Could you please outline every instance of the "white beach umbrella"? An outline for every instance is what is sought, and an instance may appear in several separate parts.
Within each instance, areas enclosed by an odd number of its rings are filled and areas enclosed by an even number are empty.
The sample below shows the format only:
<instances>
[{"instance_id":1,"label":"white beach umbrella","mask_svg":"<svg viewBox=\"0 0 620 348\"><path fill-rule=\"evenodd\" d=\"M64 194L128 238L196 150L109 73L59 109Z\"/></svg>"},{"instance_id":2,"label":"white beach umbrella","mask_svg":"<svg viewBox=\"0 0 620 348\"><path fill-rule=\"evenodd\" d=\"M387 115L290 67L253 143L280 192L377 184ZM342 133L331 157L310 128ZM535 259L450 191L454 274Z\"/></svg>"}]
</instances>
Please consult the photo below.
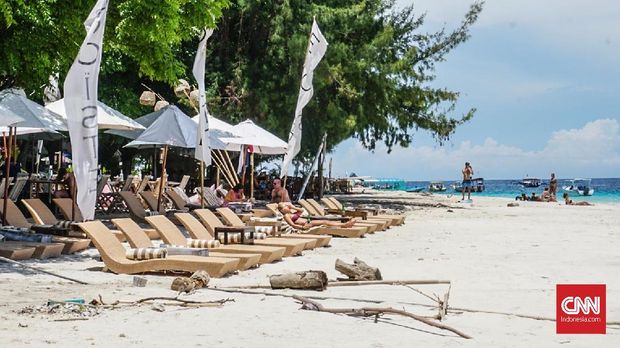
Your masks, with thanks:
<instances>
[{"instance_id":1,"label":"white beach umbrella","mask_svg":"<svg viewBox=\"0 0 620 348\"><path fill-rule=\"evenodd\" d=\"M97 103L97 109L98 113L97 116L99 129L109 129L132 130L143 130L145 127L114 109L99 101ZM63 97L63 99L61 99L46 105L45 107L50 110L61 116L66 124L67 118Z\"/></svg>"},{"instance_id":2,"label":"white beach umbrella","mask_svg":"<svg viewBox=\"0 0 620 348\"><path fill-rule=\"evenodd\" d=\"M235 147L238 152L243 145L252 145L254 149L254 153L269 155L276 155L285 154L287 150L287 143L273 134L257 125L249 119L234 126L233 127L234 134L238 137L229 137L221 138L220 140L228 145L229 148Z\"/></svg>"}]
</instances>

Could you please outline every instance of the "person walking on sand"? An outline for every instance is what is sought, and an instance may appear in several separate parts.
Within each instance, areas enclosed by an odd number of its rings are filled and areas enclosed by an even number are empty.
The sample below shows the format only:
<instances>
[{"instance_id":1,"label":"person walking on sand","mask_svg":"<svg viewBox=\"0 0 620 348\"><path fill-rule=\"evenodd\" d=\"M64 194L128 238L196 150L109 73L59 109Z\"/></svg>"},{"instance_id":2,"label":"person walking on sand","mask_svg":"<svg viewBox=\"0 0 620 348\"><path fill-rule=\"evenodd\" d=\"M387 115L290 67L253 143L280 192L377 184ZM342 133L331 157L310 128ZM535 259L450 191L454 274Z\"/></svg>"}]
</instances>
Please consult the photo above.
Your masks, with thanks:
<instances>
[{"instance_id":1,"label":"person walking on sand","mask_svg":"<svg viewBox=\"0 0 620 348\"><path fill-rule=\"evenodd\" d=\"M462 187L462 200L465 200L465 192L467 191L468 196L468 200L471 200L471 192L473 184L472 179L473 174L474 176L474 172L472 167L469 162L466 162L465 165L464 169L462 171L463 176Z\"/></svg>"},{"instance_id":2,"label":"person walking on sand","mask_svg":"<svg viewBox=\"0 0 620 348\"><path fill-rule=\"evenodd\" d=\"M551 173L551 177L549 187L549 191L554 201L556 201L557 187L557 179L555 175L555 173Z\"/></svg>"}]
</instances>

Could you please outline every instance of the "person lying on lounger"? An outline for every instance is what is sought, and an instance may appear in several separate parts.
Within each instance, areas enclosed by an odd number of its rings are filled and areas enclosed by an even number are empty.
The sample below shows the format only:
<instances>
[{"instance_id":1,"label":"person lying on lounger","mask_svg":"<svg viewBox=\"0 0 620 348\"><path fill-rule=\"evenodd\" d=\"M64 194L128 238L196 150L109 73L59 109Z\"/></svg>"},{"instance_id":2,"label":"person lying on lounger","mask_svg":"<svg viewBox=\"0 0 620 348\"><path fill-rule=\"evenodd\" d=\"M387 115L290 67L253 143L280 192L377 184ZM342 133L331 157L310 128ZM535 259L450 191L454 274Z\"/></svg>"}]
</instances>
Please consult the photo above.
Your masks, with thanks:
<instances>
[{"instance_id":1,"label":"person lying on lounger","mask_svg":"<svg viewBox=\"0 0 620 348\"><path fill-rule=\"evenodd\" d=\"M591 206L594 205L590 203L585 201L577 201L579 202L574 201L569 198L569 194L565 192L563 195L564 200L566 205L570 205L587 206Z\"/></svg>"},{"instance_id":2,"label":"person lying on lounger","mask_svg":"<svg viewBox=\"0 0 620 348\"><path fill-rule=\"evenodd\" d=\"M284 221L294 228L306 230L312 227L319 226L344 227L346 228L351 227L358 221L356 219L352 219L346 222L342 222L317 219L311 219L301 216L304 211L302 208L297 208L288 202L278 203L278 209L283 215Z\"/></svg>"}]
</instances>

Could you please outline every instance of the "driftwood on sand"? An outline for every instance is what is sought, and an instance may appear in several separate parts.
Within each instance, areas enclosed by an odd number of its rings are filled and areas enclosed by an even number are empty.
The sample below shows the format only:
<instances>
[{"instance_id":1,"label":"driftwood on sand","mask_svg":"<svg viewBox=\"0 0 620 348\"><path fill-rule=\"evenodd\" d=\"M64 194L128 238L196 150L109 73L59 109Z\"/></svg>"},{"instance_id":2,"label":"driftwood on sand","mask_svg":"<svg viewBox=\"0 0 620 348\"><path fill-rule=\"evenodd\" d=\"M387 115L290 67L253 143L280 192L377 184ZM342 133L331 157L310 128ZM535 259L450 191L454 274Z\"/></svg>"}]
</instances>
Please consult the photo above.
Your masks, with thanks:
<instances>
[{"instance_id":1,"label":"driftwood on sand","mask_svg":"<svg viewBox=\"0 0 620 348\"><path fill-rule=\"evenodd\" d=\"M361 280L382 280L382 276L380 271L378 268L370 266L363 261L355 257L352 264L347 263L339 259L336 260L335 264L335 268L338 272L342 273L349 278L344 280L360 281Z\"/></svg>"},{"instance_id":2,"label":"driftwood on sand","mask_svg":"<svg viewBox=\"0 0 620 348\"><path fill-rule=\"evenodd\" d=\"M322 271L303 271L305 272L290 273L270 276L269 278L272 289L288 289L318 290L321 291L327 287L328 281L326 273Z\"/></svg>"},{"instance_id":3,"label":"driftwood on sand","mask_svg":"<svg viewBox=\"0 0 620 348\"><path fill-rule=\"evenodd\" d=\"M472 337L454 328L434 321L425 317L401 310L391 308L375 307L349 308L327 308L317 302L301 296L293 296L293 298L301 302L303 309L336 314L344 314L349 316L366 317L375 316L377 319L380 315L389 314L394 314L408 317L434 327L444 330L451 331L459 336L470 340Z\"/></svg>"}]
</instances>

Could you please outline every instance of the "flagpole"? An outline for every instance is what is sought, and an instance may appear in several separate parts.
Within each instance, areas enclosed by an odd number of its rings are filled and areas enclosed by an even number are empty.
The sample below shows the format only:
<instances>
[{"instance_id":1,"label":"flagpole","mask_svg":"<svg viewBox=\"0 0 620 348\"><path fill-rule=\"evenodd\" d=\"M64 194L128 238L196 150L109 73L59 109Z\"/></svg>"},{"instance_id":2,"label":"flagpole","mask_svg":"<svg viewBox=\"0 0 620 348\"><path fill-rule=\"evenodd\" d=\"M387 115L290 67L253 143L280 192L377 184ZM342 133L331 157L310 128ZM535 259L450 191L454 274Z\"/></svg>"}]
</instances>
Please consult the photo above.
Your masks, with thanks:
<instances>
[{"instance_id":1,"label":"flagpole","mask_svg":"<svg viewBox=\"0 0 620 348\"><path fill-rule=\"evenodd\" d=\"M250 155L250 163L251 169L250 180L250 187L251 193L250 198L254 199L254 153L253 151Z\"/></svg>"}]
</instances>

